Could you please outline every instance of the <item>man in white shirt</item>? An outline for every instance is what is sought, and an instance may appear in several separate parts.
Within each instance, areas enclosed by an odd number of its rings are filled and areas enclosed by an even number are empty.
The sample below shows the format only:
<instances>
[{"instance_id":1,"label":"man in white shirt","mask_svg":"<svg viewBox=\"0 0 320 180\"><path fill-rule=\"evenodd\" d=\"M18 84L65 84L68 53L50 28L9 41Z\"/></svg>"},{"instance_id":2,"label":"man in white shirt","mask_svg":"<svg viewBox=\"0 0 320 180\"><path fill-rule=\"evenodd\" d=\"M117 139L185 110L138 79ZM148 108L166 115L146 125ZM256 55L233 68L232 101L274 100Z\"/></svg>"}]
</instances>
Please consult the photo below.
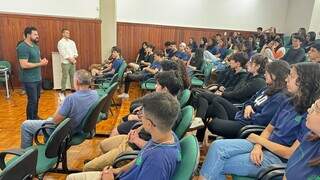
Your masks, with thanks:
<instances>
[{"instance_id":1,"label":"man in white shirt","mask_svg":"<svg viewBox=\"0 0 320 180\"><path fill-rule=\"evenodd\" d=\"M76 46L74 41L70 39L70 32L69 30L64 28L61 32L62 32L62 38L58 43L58 50L63 59L61 64L62 70L61 89L61 93L64 94L65 94L66 87L66 83L68 75L69 75L71 88L71 91L74 91L73 82L73 75L74 77L76 59L78 56L78 54Z\"/></svg>"}]
</instances>

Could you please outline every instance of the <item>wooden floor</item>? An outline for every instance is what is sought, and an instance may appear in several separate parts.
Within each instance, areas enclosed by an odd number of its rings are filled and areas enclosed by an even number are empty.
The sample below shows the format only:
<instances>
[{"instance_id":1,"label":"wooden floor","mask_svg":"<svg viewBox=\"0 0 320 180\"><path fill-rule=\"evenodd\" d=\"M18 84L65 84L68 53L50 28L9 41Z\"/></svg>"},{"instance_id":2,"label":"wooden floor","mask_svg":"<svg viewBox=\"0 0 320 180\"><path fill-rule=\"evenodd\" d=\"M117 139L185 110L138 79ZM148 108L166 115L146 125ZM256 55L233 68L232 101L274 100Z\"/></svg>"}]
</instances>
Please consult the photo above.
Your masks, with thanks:
<instances>
[{"instance_id":1,"label":"wooden floor","mask_svg":"<svg viewBox=\"0 0 320 180\"><path fill-rule=\"evenodd\" d=\"M2 90L0 90L0 151L3 150L16 148L20 148L20 126L22 122L26 119L25 111L26 105L26 95L20 94L20 90L15 90L9 100L5 98L5 92ZM89 159L96 156L99 152L98 144L104 138L95 138L92 140L87 140L79 146L73 147L68 150L68 162L69 166L73 169L77 169L81 170L83 166L83 162L85 159ZM117 109L112 107L113 115L110 114L108 119L98 124L97 129L97 133L110 133L114 126L115 126L120 122L122 117L128 113L130 104L131 101L141 96L141 92L139 89L137 84L132 83L130 91L129 90L130 97L129 99L122 101L122 105ZM44 91L41 95L39 107L39 117L46 118L52 115L55 111L57 107L58 103L58 92L53 90L48 91ZM65 179L66 175L52 173L48 173L44 179L47 180L61 180Z\"/></svg>"}]
</instances>

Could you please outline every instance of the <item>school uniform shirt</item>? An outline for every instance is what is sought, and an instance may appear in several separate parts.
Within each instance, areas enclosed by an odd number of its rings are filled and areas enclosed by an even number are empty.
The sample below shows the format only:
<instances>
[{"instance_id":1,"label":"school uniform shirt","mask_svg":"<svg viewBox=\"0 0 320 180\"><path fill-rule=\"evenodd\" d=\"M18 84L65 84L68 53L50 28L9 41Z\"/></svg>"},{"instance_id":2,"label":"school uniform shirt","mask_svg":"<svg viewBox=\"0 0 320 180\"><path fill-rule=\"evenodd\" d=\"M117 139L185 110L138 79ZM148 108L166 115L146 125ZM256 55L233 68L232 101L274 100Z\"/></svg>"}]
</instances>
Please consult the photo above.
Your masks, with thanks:
<instances>
[{"instance_id":1,"label":"school uniform shirt","mask_svg":"<svg viewBox=\"0 0 320 180\"><path fill-rule=\"evenodd\" d=\"M187 55L187 53L180 51L178 51L173 55L184 61L188 61L190 57Z\"/></svg>"},{"instance_id":2,"label":"school uniform shirt","mask_svg":"<svg viewBox=\"0 0 320 180\"><path fill-rule=\"evenodd\" d=\"M313 167L308 164L310 160L320 157L320 141L318 140L314 141L310 141L306 139L309 134L308 132L303 139L302 143L300 145L297 149L289 159L287 165L285 173L286 177L288 180L295 179L304 180L302 179L311 180L316 180L320 179L320 168L319 166L315 166Z\"/></svg>"},{"instance_id":3,"label":"school uniform shirt","mask_svg":"<svg viewBox=\"0 0 320 180\"><path fill-rule=\"evenodd\" d=\"M150 66L151 69L157 69L159 71L161 69L161 65L160 61L153 61L153 62ZM144 80L148 80L147 79L152 77L155 75L148 73L150 72L145 71L144 69L143 72L142 71L144 78Z\"/></svg>"},{"instance_id":4,"label":"school uniform shirt","mask_svg":"<svg viewBox=\"0 0 320 180\"><path fill-rule=\"evenodd\" d=\"M119 58L120 59L115 59L112 63L112 69L115 69L115 73L117 73L119 69L123 62L123 59Z\"/></svg>"},{"instance_id":5,"label":"school uniform shirt","mask_svg":"<svg viewBox=\"0 0 320 180\"><path fill-rule=\"evenodd\" d=\"M282 59L288 62L289 64L293 64L305 61L305 51L304 49L300 47L299 49L293 49L292 46L284 56Z\"/></svg>"},{"instance_id":6,"label":"school uniform shirt","mask_svg":"<svg viewBox=\"0 0 320 180\"><path fill-rule=\"evenodd\" d=\"M306 112L301 114L301 113L296 112L294 105L293 107L292 99L290 98L285 101L281 105L278 109L277 113L275 115L272 119L270 123L274 128L269 138L270 141L286 146L291 146L294 142L294 141L298 139L301 143L305 132L306 134L305 122L307 114Z\"/></svg>"},{"instance_id":7,"label":"school uniform shirt","mask_svg":"<svg viewBox=\"0 0 320 180\"><path fill-rule=\"evenodd\" d=\"M269 97L266 93L269 87L265 87L267 88L264 88L259 91L247 101L245 102L242 110L237 112L235 118L235 120L237 120L241 122L241 124L246 125L256 125L267 126L270 122L275 113L276 113L282 102L286 101L289 97L282 91L277 92ZM244 117L244 110L247 105L251 105L255 113L250 116L252 117L247 119L245 118Z\"/></svg>"},{"instance_id":8,"label":"school uniform shirt","mask_svg":"<svg viewBox=\"0 0 320 180\"><path fill-rule=\"evenodd\" d=\"M177 166L181 161L180 146L178 138L173 133L175 141L173 144L159 144L155 142L151 139L144 147L139 153L137 159L136 157L135 163L130 170L120 175L119 179L122 180L168 180L172 178L174 174L175 170Z\"/></svg>"}]
</instances>

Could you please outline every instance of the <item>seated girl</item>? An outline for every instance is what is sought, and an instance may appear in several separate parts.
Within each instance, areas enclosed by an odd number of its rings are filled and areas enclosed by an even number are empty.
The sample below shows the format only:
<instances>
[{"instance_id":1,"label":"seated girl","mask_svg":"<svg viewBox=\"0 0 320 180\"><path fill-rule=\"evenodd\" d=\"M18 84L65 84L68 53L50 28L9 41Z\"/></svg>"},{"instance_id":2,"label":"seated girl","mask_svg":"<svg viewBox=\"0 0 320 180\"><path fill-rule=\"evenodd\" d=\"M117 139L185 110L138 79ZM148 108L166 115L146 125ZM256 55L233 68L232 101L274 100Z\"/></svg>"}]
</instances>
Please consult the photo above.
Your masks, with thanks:
<instances>
[{"instance_id":1,"label":"seated girl","mask_svg":"<svg viewBox=\"0 0 320 180\"><path fill-rule=\"evenodd\" d=\"M315 180L320 178L320 167L319 169L320 161L320 98L308 109L307 121L306 122L306 126L310 131L306 134L297 150L293 154L288 161L284 180L287 179L302 179ZM320 90L318 87L318 91Z\"/></svg>"},{"instance_id":2,"label":"seated girl","mask_svg":"<svg viewBox=\"0 0 320 180\"><path fill-rule=\"evenodd\" d=\"M209 179L220 180L225 179L225 174L233 174L241 176L246 176L255 177L260 170L272 164L282 164L286 162L297 148L302 140L302 136L306 133L304 128L307 109L311 106L313 102L320 97L319 87L319 83L313 83L320 81L320 64L312 63L299 63L292 66L290 74L287 79L287 89L292 94L291 98L281 104L277 112L273 117L270 123L262 133L260 136L255 134L250 134L247 139L232 139L218 140L213 143L212 144L209 150L205 161L201 169L199 179Z\"/></svg>"}]
</instances>

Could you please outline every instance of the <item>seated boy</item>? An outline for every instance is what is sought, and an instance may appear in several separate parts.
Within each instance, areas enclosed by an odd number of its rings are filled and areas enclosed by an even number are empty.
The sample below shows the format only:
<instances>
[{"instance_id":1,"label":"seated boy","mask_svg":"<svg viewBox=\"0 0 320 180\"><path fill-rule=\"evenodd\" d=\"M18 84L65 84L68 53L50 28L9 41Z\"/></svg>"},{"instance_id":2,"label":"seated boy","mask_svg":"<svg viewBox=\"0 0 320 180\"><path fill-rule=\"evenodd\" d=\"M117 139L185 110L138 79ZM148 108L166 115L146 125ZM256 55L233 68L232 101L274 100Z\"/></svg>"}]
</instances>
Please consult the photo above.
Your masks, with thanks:
<instances>
[{"instance_id":1,"label":"seated boy","mask_svg":"<svg viewBox=\"0 0 320 180\"><path fill-rule=\"evenodd\" d=\"M132 126L139 121L142 121L143 116L142 113L142 106L139 115L141 117L140 120L130 120L126 122L122 123L122 125L118 128L120 133L124 135L119 135L113 136L104 140L100 144L100 148L103 154L86 163L84 166L83 171L90 171L103 170L103 168L112 164L115 159L119 154L127 151L138 150L142 149L147 142L151 138L149 133L144 130L141 125L138 129L131 130ZM176 99L179 92L182 88L182 84L177 76L174 71L165 71L160 73L156 75L157 86L156 87L156 92L167 92L174 96ZM172 129L174 130L178 123L181 119L180 112L175 124ZM141 99L139 99L139 102L141 102Z\"/></svg>"},{"instance_id":2,"label":"seated boy","mask_svg":"<svg viewBox=\"0 0 320 180\"><path fill-rule=\"evenodd\" d=\"M155 92L142 97L143 110L142 117L143 128L151 134L151 139L140 152L137 158L129 164L117 169L114 169L107 167L102 172L87 172L69 175L66 180L84 179L97 180L95 179L110 180L115 179L114 175L119 175L119 180L130 180L159 179L164 180L171 179L177 166L181 159L179 141L171 130L178 116L179 108L180 110L179 102L173 96L168 93L161 93Z\"/></svg>"}]
</instances>

